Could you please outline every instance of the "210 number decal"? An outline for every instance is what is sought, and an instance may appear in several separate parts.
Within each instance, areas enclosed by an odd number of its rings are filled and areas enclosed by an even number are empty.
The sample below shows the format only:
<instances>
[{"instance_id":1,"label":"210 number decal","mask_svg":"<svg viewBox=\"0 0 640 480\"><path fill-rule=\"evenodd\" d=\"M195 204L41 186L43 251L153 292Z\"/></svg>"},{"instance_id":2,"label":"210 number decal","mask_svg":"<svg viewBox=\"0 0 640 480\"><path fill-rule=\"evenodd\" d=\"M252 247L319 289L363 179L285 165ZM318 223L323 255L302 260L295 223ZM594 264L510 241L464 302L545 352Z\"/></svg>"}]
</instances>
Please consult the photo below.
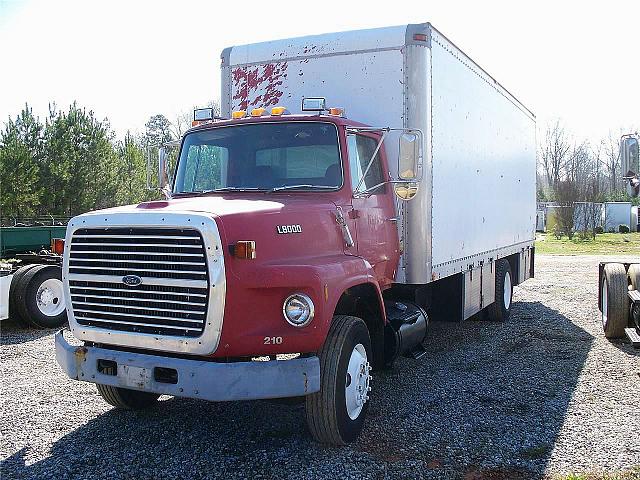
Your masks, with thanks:
<instances>
[{"instance_id":1,"label":"210 number decal","mask_svg":"<svg viewBox=\"0 0 640 480\"><path fill-rule=\"evenodd\" d=\"M266 345L279 345L283 343L283 338L279 336L277 337L264 337L263 342Z\"/></svg>"}]
</instances>

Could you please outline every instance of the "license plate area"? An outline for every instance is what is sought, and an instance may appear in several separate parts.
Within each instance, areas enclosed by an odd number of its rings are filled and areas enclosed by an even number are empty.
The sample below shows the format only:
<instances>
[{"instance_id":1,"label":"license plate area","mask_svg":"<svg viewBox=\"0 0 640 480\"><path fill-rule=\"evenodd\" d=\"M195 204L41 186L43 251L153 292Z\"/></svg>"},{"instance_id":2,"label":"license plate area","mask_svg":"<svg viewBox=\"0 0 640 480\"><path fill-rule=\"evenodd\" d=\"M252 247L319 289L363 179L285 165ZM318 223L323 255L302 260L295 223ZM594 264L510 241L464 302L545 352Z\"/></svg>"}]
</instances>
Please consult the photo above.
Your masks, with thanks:
<instances>
[{"instance_id":1,"label":"license plate area","mask_svg":"<svg viewBox=\"0 0 640 480\"><path fill-rule=\"evenodd\" d=\"M139 389L146 389L150 387L152 376L152 371L147 368L121 364L118 365L119 377L123 386Z\"/></svg>"}]
</instances>

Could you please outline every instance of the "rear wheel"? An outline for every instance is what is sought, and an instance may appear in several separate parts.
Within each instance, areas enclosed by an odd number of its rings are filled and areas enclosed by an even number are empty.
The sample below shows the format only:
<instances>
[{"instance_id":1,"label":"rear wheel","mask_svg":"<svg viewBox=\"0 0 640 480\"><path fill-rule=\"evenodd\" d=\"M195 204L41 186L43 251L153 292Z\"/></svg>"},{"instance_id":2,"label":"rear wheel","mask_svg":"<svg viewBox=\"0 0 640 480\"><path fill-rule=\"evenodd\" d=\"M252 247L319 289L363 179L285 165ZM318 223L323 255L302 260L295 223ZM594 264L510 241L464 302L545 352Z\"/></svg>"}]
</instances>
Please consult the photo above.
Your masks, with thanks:
<instances>
[{"instance_id":1,"label":"rear wheel","mask_svg":"<svg viewBox=\"0 0 640 480\"><path fill-rule=\"evenodd\" d=\"M629 279L631 283L631 288L640 292L640 264L631 264L628 270ZM640 306L636 305L632 311L630 308L631 321L635 327L640 331Z\"/></svg>"},{"instance_id":2,"label":"rear wheel","mask_svg":"<svg viewBox=\"0 0 640 480\"><path fill-rule=\"evenodd\" d=\"M18 310L16 303L16 295L18 284L27 272L38 265L36 264L31 264L20 267L14 274L9 289L9 314L12 320L22 325L27 326L28 322L23 318Z\"/></svg>"},{"instance_id":3,"label":"rear wheel","mask_svg":"<svg viewBox=\"0 0 640 480\"><path fill-rule=\"evenodd\" d=\"M371 378L370 372L371 344L368 330L364 322L359 318L350 316L335 316L325 343L320 352L321 390L306 397L306 417L310 432L317 442L334 445L344 445L356 439L361 432L367 412Z\"/></svg>"},{"instance_id":4,"label":"rear wheel","mask_svg":"<svg viewBox=\"0 0 640 480\"><path fill-rule=\"evenodd\" d=\"M139 410L147 408L155 404L160 395L157 394L127 389L108 385L96 384L98 392L105 401L116 408L131 410ZM105 374L114 374L113 368L109 368L104 371Z\"/></svg>"},{"instance_id":5,"label":"rear wheel","mask_svg":"<svg viewBox=\"0 0 640 480\"><path fill-rule=\"evenodd\" d=\"M15 307L21 319L26 323L37 328L55 328L64 325L67 320L60 267L51 265L36 265L25 273L16 284L15 295Z\"/></svg>"},{"instance_id":6,"label":"rear wheel","mask_svg":"<svg viewBox=\"0 0 640 480\"><path fill-rule=\"evenodd\" d=\"M496 262L495 293L495 302L487 307L487 312L489 320L504 322L509 320L512 302L513 289L512 274L509 262L505 259L501 259Z\"/></svg>"},{"instance_id":7,"label":"rear wheel","mask_svg":"<svg viewBox=\"0 0 640 480\"><path fill-rule=\"evenodd\" d=\"M627 274L623 265L618 263L605 264L601 288L602 324L606 338L619 338L624 336L624 330L628 323L629 304L628 299L628 287Z\"/></svg>"},{"instance_id":8,"label":"rear wheel","mask_svg":"<svg viewBox=\"0 0 640 480\"><path fill-rule=\"evenodd\" d=\"M640 291L640 264L632 264L629 266L628 273L629 279L633 290L637 290Z\"/></svg>"}]
</instances>

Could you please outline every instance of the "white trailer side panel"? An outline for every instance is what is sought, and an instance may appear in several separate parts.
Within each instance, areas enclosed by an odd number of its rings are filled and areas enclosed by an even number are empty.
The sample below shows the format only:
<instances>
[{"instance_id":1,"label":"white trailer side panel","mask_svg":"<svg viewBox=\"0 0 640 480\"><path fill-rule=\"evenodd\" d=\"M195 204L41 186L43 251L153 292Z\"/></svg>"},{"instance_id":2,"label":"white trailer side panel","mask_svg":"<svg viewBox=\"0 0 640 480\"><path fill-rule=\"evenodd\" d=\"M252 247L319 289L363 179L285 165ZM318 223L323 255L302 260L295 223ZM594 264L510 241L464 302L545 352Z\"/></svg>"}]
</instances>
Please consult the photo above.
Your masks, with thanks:
<instances>
[{"instance_id":1,"label":"white trailer side panel","mask_svg":"<svg viewBox=\"0 0 640 480\"><path fill-rule=\"evenodd\" d=\"M531 114L519 104L490 77L436 31L432 30L431 56L432 128L432 269L435 279L465 270L475 261L509 254L505 247L531 245L535 237L536 210L535 173L536 156L535 135L535 122Z\"/></svg>"},{"instance_id":2,"label":"white trailer side panel","mask_svg":"<svg viewBox=\"0 0 640 480\"><path fill-rule=\"evenodd\" d=\"M304 37L229 48L222 53L222 114L230 117L231 111L279 105L287 107L291 113L300 113L302 97L324 96L329 106L345 107L347 117L372 126L420 128L425 134L425 163L424 176L417 198L409 202L398 202L399 230L405 249L397 275L397 282L424 283L465 270L488 260L518 252L522 248L533 245L536 215L535 190L535 123L533 115L483 70L428 24L420 24ZM385 146L392 177L397 175L397 137L391 137Z\"/></svg>"}]
</instances>

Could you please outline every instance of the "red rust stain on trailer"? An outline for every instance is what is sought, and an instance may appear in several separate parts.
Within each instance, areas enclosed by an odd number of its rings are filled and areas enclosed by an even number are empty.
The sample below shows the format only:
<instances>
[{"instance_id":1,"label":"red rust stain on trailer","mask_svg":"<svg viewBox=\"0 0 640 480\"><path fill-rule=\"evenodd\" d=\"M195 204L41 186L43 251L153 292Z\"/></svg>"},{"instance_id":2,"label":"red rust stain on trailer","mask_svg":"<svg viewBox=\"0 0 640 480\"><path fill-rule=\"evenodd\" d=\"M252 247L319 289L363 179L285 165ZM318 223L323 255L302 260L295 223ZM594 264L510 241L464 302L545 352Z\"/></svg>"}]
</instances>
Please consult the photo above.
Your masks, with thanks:
<instances>
[{"instance_id":1,"label":"red rust stain on trailer","mask_svg":"<svg viewBox=\"0 0 640 480\"><path fill-rule=\"evenodd\" d=\"M234 109L246 110L250 106L260 106L265 107L277 105L283 94L281 87L285 78L287 77L286 71L288 66L287 62L275 62L259 66L253 67L238 67L232 71Z\"/></svg>"}]
</instances>

